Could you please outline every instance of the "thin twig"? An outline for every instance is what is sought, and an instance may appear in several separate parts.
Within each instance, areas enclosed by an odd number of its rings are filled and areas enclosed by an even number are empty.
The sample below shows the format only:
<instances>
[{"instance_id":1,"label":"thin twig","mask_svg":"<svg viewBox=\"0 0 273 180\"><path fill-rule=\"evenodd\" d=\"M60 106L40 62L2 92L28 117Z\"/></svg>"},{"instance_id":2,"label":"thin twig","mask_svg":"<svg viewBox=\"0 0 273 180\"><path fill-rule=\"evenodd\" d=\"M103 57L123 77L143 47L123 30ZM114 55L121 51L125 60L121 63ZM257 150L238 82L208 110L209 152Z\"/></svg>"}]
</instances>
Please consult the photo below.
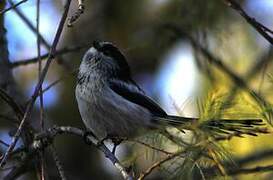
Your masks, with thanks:
<instances>
[{"instance_id":1,"label":"thin twig","mask_svg":"<svg viewBox=\"0 0 273 180\"><path fill-rule=\"evenodd\" d=\"M90 46L90 44L85 44L81 45L72 47L66 47L60 50L58 50L53 54L51 55L55 57L61 55L68 53L77 52L82 49L86 48ZM28 59L27 59L15 61L15 62L10 63L10 67L15 68L25 65L27 65L31 64L36 63L38 62L38 58L36 57ZM42 55L41 54L41 59L43 60L47 58L49 55L49 53L46 54Z\"/></svg>"},{"instance_id":2,"label":"thin twig","mask_svg":"<svg viewBox=\"0 0 273 180\"><path fill-rule=\"evenodd\" d=\"M84 8L85 8L83 0L78 0L78 8L76 12L70 17L69 16L67 25L68 27L72 27L75 22L79 19L80 15L84 13Z\"/></svg>"},{"instance_id":3,"label":"thin twig","mask_svg":"<svg viewBox=\"0 0 273 180\"><path fill-rule=\"evenodd\" d=\"M134 142L149 148L162 153L169 155L173 154L173 153L166 151L162 149L160 149L151 145L136 139L135 140L131 140L129 141Z\"/></svg>"},{"instance_id":4,"label":"thin twig","mask_svg":"<svg viewBox=\"0 0 273 180\"><path fill-rule=\"evenodd\" d=\"M59 158L58 154L54 145L52 143L50 150L54 160L56 164L56 166L58 170L61 180L65 180L67 179L64 172L63 166Z\"/></svg>"},{"instance_id":5,"label":"thin twig","mask_svg":"<svg viewBox=\"0 0 273 180\"><path fill-rule=\"evenodd\" d=\"M15 113L18 118L21 119L23 116L23 111L22 109L14 99L7 93L2 89L0 87L0 98L4 100L12 109Z\"/></svg>"},{"instance_id":6,"label":"thin twig","mask_svg":"<svg viewBox=\"0 0 273 180\"><path fill-rule=\"evenodd\" d=\"M51 88L55 86L66 79L74 75L76 75L77 71L78 73L78 68L75 69L71 72L70 72L67 74L54 81L42 90L43 95L46 91L47 91L51 89ZM31 100L30 98L27 102L29 103Z\"/></svg>"},{"instance_id":7,"label":"thin twig","mask_svg":"<svg viewBox=\"0 0 273 180\"><path fill-rule=\"evenodd\" d=\"M41 54L41 50L40 41L39 32L40 16L40 0L37 0L37 10L36 14L37 14L36 22L37 36L37 51L38 67L38 78L40 81L41 77L42 65ZM42 88L43 90L42 84L39 90L40 109L40 123L41 129L43 132L44 128L44 122L43 118L44 114L43 99Z\"/></svg>"},{"instance_id":8,"label":"thin twig","mask_svg":"<svg viewBox=\"0 0 273 180\"><path fill-rule=\"evenodd\" d=\"M16 8L13 8L14 12L18 15L31 31L35 34L37 34L37 30L33 24L32 23L20 9ZM50 45L40 33L38 33L42 44L46 47L46 49L50 51L51 47ZM59 64L64 65L65 68L70 69L70 68L69 64L64 63L64 60L60 57L57 61ZM12 0L8 0L11 5L15 5L14 4Z\"/></svg>"},{"instance_id":9,"label":"thin twig","mask_svg":"<svg viewBox=\"0 0 273 180\"><path fill-rule=\"evenodd\" d=\"M197 162L195 162L195 165L198 169L201 176L202 180L206 180L205 176L201 168Z\"/></svg>"},{"instance_id":10,"label":"thin twig","mask_svg":"<svg viewBox=\"0 0 273 180\"><path fill-rule=\"evenodd\" d=\"M74 75L78 72L78 68L77 68L71 72L70 73L63 76L53 82L46 87L42 90L42 93L44 93L49 90L49 89L53 87L64 80L68 78L72 75Z\"/></svg>"},{"instance_id":11,"label":"thin twig","mask_svg":"<svg viewBox=\"0 0 273 180\"><path fill-rule=\"evenodd\" d=\"M183 151L181 152L179 152L169 155L162 159L158 161L151 166L146 170L144 171L146 172L141 173L138 179L138 180L142 180L148 176L148 175L152 173L152 171L159 167L166 162L173 159L178 156L179 156L185 152Z\"/></svg>"},{"instance_id":12,"label":"thin twig","mask_svg":"<svg viewBox=\"0 0 273 180\"><path fill-rule=\"evenodd\" d=\"M4 180L14 180L16 179L22 174L26 171L28 170L29 163L31 160L32 156L29 155L22 159L24 160L21 162L9 171L8 174L7 174L3 177L1 178Z\"/></svg>"},{"instance_id":13,"label":"thin twig","mask_svg":"<svg viewBox=\"0 0 273 180\"><path fill-rule=\"evenodd\" d=\"M232 8L236 11L252 26L269 42L273 45L273 38L269 35L266 33L268 32L272 34L273 34L273 31L263 25L255 20L255 18L249 16L238 3L234 0L224 0L227 2L228 6Z\"/></svg>"},{"instance_id":14,"label":"thin twig","mask_svg":"<svg viewBox=\"0 0 273 180\"><path fill-rule=\"evenodd\" d=\"M7 147L9 147L9 144L0 139L0 143Z\"/></svg>"},{"instance_id":15,"label":"thin twig","mask_svg":"<svg viewBox=\"0 0 273 180\"><path fill-rule=\"evenodd\" d=\"M12 9L13 9L22 4L25 2L27 2L27 0L23 0L19 2L10 6L10 7L5 9L0 12L0 15L2 15L7 12L11 10Z\"/></svg>"},{"instance_id":16,"label":"thin twig","mask_svg":"<svg viewBox=\"0 0 273 180\"><path fill-rule=\"evenodd\" d=\"M33 24L31 22L20 9L16 8L13 9L16 14L20 17L30 30L35 34L37 34L37 30ZM43 43L46 48L49 49L50 49L50 45L43 37L40 33L38 33L39 35L40 40L41 38L41 43ZM9 3L13 6L15 5L12 0L8 0Z\"/></svg>"},{"instance_id":17,"label":"thin twig","mask_svg":"<svg viewBox=\"0 0 273 180\"><path fill-rule=\"evenodd\" d=\"M24 99L18 89L12 74L12 70L9 66L10 60L9 62L7 43L6 31L7 31L4 27L4 20L5 16L3 14L0 18L1 27L0 30L0 61L0 70L1 74L0 79L0 87L4 89L3 93L1 93L7 101L6 101L11 108L15 113L14 113L17 117L18 121L18 125L23 116L23 112L24 110L21 106L22 102L23 104L23 99ZM23 131L21 137L22 141L25 146L32 142L32 137L33 129L27 122L25 127L29 128L28 129L28 131ZM1 10L5 7L6 1L1 1ZM7 96L7 94L10 95L10 97ZM7 93L6 95L5 93L6 91ZM11 155L13 154L12 152Z\"/></svg>"},{"instance_id":18,"label":"thin twig","mask_svg":"<svg viewBox=\"0 0 273 180\"><path fill-rule=\"evenodd\" d=\"M40 38L39 34L40 32L39 28L40 24L40 0L37 0L36 3L36 26L37 34L36 32L37 42L37 50L38 68L38 78L40 81L41 77L42 65L41 53ZM40 127L43 132L44 129L44 112L43 97L42 88L43 90L42 84L39 90L39 94L40 110ZM44 151L41 151L39 156L40 162L39 161L40 166L36 167L38 168L38 175L39 175L41 180L45 180L45 170Z\"/></svg>"},{"instance_id":19,"label":"thin twig","mask_svg":"<svg viewBox=\"0 0 273 180\"><path fill-rule=\"evenodd\" d=\"M14 148L21 133L23 127L27 118L29 118L30 115L35 101L37 97L39 94L39 90L44 80L49 68L51 63L53 59L51 55L55 53L57 44L58 44L64 25L69 9L69 8L71 1L72 0L67 0L64 11L55 36L52 46L50 50L49 56L45 66L41 74L41 77L35 88L35 90L32 96L32 99L30 103L28 104L21 122L16 132L8 149L5 153L0 163L0 167L3 167L4 163L5 163L7 158L8 158L9 154Z\"/></svg>"},{"instance_id":20,"label":"thin twig","mask_svg":"<svg viewBox=\"0 0 273 180\"><path fill-rule=\"evenodd\" d=\"M245 78L244 78L246 82L250 82L263 68L263 67L268 66L271 61L270 61L273 55L273 47L271 46L268 52L262 55L256 62L247 72L245 75ZM236 85L238 84L234 84L230 89L228 96L225 98L223 102L232 102L235 97L238 90L239 86ZM224 106L226 106L226 103L222 103L222 105L218 108L221 110L225 109Z\"/></svg>"}]
</instances>

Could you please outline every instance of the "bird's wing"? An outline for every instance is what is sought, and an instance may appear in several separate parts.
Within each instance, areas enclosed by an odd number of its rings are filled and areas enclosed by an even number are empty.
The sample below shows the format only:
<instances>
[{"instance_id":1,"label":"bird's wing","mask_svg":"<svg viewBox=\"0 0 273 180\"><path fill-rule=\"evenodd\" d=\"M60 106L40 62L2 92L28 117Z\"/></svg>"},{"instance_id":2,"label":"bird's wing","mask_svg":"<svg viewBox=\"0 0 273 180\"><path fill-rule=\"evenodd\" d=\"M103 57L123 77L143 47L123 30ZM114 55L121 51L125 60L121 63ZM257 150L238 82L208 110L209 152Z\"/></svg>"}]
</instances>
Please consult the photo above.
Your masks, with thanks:
<instances>
[{"instance_id":1,"label":"bird's wing","mask_svg":"<svg viewBox=\"0 0 273 180\"><path fill-rule=\"evenodd\" d=\"M131 80L127 82L119 80L110 80L109 83L110 88L116 93L129 101L141 106L149 110L153 115L158 116L164 117L167 115L165 111L154 101L143 93L145 92L139 88L136 84L136 83Z\"/></svg>"}]
</instances>

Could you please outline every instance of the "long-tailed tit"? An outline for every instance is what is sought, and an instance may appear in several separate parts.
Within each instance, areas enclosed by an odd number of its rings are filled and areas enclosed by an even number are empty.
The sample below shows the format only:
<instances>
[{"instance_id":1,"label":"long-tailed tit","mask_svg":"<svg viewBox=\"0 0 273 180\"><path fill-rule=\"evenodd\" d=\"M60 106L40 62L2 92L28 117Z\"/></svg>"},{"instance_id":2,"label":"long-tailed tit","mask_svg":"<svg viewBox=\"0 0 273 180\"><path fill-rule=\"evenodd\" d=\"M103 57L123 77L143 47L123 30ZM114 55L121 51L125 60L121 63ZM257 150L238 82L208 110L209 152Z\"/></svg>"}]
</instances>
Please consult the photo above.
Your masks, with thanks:
<instances>
[{"instance_id":1,"label":"long-tailed tit","mask_svg":"<svg viewBox=\"0 0 273 180\"><path fill-rule=\"evenodd\" d=\"M131 138L142 134L148 130L163 129L167 126L178 126L184 128L199 120L196 118L173 116L168 115L158 104L145 94L143 90L138 86L131 76L129 65L123 55L116 46L109 42L99 42L95 41L92 46L85 54L80 65L76 89L76 97L80 113L85 126L101 139L109 137ZM254 126L262 124L261 120L253 119L245 120L211 120L207 125L208 128L216 128L220 132L238 132L255 135Z\"/></svg>"}]
</instances>

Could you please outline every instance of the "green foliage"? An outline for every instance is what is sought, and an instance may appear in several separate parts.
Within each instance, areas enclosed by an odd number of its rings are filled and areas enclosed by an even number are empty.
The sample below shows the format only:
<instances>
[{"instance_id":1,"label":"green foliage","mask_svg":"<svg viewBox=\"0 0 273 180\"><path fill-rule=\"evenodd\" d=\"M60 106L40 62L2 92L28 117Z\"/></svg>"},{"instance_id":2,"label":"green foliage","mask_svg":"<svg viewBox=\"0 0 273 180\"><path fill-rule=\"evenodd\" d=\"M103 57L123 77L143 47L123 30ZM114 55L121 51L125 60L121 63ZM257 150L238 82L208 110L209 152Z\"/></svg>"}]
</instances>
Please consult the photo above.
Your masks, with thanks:
<instances>
[{"instance_id":1,"label":"green foliage","mask_svg":"<svg viewBox=\"0 0 273 180\"><path fill-rule=\"evenodd\" d=\"M235 101L229 104L224 104L227 96L217 92L212 91L205 97L197 101L197 105L199 112L201 118L196 123L192 123L187 129L191 129L191 131L186 130L184 131L174 128L169 128L163 132L154 132L140 138L138 140L147 144L144 151L144 158L152 163L155 162L160 162L160 160L173 156L173 157L167 160L159 166L162 172L170 179L193 179L197 177L205 179L211 175L206 170L210 168L214 168L218 175L222 175L227 176L226 168L237 166L233 159L231 154L222 141L229 140L235 136L239 137L248 136L255 136L259 133L266 133L269 131L263 126L265 125L260 119L245 119L242 114L236 114L234 117L238 119L222 119L228 117L232 117L231 111L236 112L233 108L239 105ZM244 103L241 97L239 106L247 102L247 97ZM139 143L135 143L133 148L138 147ZM141 156L142 153L138 154Z\"/></svg>"}]
</instances>

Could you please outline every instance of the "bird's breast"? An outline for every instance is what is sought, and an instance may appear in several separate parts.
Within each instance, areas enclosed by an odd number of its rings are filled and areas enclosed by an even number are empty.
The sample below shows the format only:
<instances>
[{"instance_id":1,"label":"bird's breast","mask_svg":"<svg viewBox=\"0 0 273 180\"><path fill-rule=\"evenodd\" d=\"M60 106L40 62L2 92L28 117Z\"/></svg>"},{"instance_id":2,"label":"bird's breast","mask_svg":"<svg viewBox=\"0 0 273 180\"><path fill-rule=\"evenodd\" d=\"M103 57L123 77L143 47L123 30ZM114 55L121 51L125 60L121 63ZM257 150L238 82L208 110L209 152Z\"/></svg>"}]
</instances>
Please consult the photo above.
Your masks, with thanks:
<instances>
[{"instance_id":1,"label":"bird's breast","mask_svg":"<svg viewBox=\"0 0 273 180\"><path fill-rule=\"evenodd\" d=\"M90 129L97 135L102 138L106 137L106 135L109 135L125 137L131 137L136 135L138 130L139 131L144 128L149 126L151 115L148 110L137 105L125 99L117 94L109 88L106 81L97 79L93 76L88 76L84 78L83 83L77 85L76 90L76 96L81 116L86 126Z\"/></svg>"}]
</instances>

